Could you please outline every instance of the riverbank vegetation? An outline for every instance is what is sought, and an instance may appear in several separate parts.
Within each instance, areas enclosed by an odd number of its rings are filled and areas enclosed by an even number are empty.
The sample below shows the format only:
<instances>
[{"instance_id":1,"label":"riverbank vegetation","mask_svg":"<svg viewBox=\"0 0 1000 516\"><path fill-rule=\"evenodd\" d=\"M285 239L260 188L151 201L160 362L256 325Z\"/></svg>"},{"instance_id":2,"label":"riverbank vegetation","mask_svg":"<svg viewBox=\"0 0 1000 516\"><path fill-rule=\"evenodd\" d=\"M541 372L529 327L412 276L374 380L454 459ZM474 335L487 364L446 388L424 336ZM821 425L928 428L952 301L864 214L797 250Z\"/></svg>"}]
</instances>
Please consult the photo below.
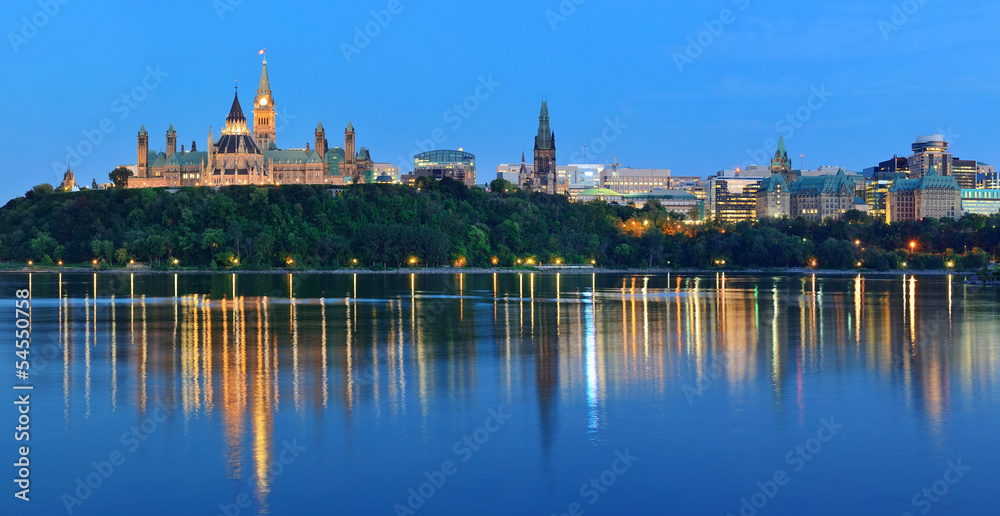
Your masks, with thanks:
<instances>
[{"instance_id":1,"label":"riverbank vegetation","mask_svg":"<svg viewBox=\"0 0 1000 516\"><path fill-rule=\"evenodd\" d=\"M642 208L601 203L570 203L565 197L526 192L496 181L489 192L449 180L420 182L418 189L395 185L361 185L340 190L311 186L196 188L127 190L119 189L61 193L39 186L0 209L0 260L41 265L97 262L101 266L123 266L133 261L159 268L179 267L261 269L430 266L509 267L549 264L592 264L604 267L681 268L768 268L807 267L819 269L923 270L930 269L979 270L1000 254L1000 217L967 216L960 220L929 220L888 225L855 211L843 220L814 223L802 219L730 224L693 222L654 203Z\"/></svg>"}]
</instances>

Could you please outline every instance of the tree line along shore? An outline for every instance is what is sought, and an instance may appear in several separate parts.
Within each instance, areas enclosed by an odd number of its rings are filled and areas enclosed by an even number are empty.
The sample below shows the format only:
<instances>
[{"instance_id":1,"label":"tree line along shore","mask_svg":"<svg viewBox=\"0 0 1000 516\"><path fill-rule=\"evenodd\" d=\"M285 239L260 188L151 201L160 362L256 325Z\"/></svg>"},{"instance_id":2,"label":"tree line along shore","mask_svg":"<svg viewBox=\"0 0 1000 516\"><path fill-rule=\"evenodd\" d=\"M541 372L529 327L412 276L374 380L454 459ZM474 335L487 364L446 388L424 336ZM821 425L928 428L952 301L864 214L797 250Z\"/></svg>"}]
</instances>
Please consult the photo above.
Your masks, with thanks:
<instances>
[{"instance_id":1,"label":"tree line along shore","mask_svg":"<svg viewBox=\"0 0 1000 516\"><path fill-rule=\"evenodd\" d=\"M895 270L983 270L1000 254L1000 216L967 215L958 221L947 219L887 224L853 211L840 220L815 223L802 219L777 219L733 224L688 220L686 214L670 212L654 201L641 208L600 202L572 203L565 197L519 190L498 179L489 190L468 187L456 181L421 179L416 188L397 185L360 185L339 190L313 186L90 190L59 194L41 185L0 207L0 260L41 267L78 266L105 268L144 266L156 270L183 269L260 271L294 269L302 270L434 268L528 268L579 265L608 269L772 270L781 269L890 271Z\"/></svg>"}]
</instances>

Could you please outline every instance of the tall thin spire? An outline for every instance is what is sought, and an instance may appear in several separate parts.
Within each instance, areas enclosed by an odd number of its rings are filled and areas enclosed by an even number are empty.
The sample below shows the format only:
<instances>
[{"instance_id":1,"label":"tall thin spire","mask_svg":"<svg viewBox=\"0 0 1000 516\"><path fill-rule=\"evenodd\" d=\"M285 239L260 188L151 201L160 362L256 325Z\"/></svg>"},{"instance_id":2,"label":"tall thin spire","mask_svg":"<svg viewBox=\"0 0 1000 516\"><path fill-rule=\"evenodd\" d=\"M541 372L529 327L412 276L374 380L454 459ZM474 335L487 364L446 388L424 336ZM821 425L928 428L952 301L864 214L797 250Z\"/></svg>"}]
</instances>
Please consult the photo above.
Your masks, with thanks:
<instances>
[{"instance_id":1,"label":"tall thin spire","mask_svg":"<svg viewBox=\"0 0 1000 516\"><path fill-rule=\"evenodd\" d=\"M262 72L259 86L258 91L258 96L270 96L271 92L269 84L269 79L267 69L267 62L265 57L262 67Z\"/></svg>"},{"instance_id":2,"label":"tall thin spire","mask_svg":"<svg viewBox=\"0 0 1000 516\"><path fill-rule=\"evenodd\" d=\"M552 136L549 113L547 105L547 101L543 101L540 112L538 135L536 143L537 149L547 150L553 148Z\"/></svg>"}]
</instances>

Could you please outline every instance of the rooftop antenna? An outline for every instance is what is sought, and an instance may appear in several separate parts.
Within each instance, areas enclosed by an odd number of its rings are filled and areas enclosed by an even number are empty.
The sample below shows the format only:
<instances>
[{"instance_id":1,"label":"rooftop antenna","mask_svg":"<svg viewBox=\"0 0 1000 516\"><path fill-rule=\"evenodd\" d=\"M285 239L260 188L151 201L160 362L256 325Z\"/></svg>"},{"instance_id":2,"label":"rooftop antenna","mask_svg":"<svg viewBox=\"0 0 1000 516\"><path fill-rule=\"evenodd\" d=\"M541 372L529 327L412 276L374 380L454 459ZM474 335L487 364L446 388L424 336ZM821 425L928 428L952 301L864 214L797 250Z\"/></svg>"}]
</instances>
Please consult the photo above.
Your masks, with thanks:
<instances>
[{"instance_id":1,"label":"rooftop antenna","mask_svg":"<svg viewBox=\"0 0 1000 516\"><path fill-rule=\"evenodd\" d=\"M804 164L803 166L804 160L804 154L800 154L800 170L804 170Z\"/></svg>"}]
</instances>

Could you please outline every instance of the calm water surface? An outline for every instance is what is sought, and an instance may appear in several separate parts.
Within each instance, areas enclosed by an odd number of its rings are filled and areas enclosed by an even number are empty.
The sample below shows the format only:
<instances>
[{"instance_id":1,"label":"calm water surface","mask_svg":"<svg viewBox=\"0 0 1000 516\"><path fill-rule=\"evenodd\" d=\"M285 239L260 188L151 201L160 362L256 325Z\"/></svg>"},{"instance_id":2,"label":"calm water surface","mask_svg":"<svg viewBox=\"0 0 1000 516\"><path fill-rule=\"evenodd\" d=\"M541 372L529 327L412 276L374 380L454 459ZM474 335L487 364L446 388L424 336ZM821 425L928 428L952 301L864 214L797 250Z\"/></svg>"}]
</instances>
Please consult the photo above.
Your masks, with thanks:
<instances>
[{"instance_id":1,"label":"calm water surface","mask_svg":"<svg viewBox=\"0 0 1000 516\"><path fill-rule=\"evenodd\" d=\"M10 306L16 289L32 289L31 503L14 501L9 480L2 514L184 515L289 514L668 514L691 515L998 514L1000 466L1000 296L996 289L965 286L958 277L667 276L484 274L429 276L393 275L21 275L0 276ZM17 444L7 430L3 456L14 460ZM8 403L3 427L15 427L17 411ZM15 330L12 305L4 329ZM8 360L8 393L15 368Z\"/></svg>"}]
</instances>

